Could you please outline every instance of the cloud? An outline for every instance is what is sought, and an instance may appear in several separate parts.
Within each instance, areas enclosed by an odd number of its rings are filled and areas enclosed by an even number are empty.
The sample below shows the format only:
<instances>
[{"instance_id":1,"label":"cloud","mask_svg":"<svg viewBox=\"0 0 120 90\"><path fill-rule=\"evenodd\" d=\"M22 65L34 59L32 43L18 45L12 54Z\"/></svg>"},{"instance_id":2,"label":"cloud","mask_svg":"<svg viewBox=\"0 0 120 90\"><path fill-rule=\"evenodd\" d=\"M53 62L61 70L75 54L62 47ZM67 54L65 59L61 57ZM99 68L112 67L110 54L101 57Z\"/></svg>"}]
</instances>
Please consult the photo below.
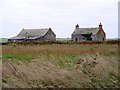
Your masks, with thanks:
<instances>
[{"instance_id":1,"label":"cloud","mask_svg":"<svg viewBox=\"0 0 120 90\"><path fill-rule=\"evenodd\" d=\"M118 7L118 36L120 39L120 2L119 0Z\"/></svg>"},{"instance_id":2,"label":"cloud","mask_svg":"<svg viewBox=\"0 0 120 90\"><path fill-rule=\"evenodd\" d=\"M32 28L44 26L50 26L54 28L56 33L58 34L58 37L64 37L69 36L70 32L72 32L74 27L74 24L78 23L79 24L82 26L88 26L92 25L92 26L96 25L100 22L103 22L106 26L106 32L110 33L108 32L111 30L108 30L110 26L108 25L111 23L116 23L116 25L112 26L111 28L117 29L116 28L117 26L117 1L119 0L1 0L0 4L2 15L2 20L3 24L2 28L4 31L3 35L4 37L4 33L8 32L6 26L10 26L8 27L14 32L12 35L12 33L6 36L9 37L10 37L17 33L19 28L22 27L28 27ZM116 36L111 34L108 36L112 37L111 36L115 37ZM62 34L63 30L66 34L66 36L63 32ZM8 21L9 23L11 25L8 25ZM118 30L114 31L117 32L117 31Z\"/></svg>"}]
</instances>

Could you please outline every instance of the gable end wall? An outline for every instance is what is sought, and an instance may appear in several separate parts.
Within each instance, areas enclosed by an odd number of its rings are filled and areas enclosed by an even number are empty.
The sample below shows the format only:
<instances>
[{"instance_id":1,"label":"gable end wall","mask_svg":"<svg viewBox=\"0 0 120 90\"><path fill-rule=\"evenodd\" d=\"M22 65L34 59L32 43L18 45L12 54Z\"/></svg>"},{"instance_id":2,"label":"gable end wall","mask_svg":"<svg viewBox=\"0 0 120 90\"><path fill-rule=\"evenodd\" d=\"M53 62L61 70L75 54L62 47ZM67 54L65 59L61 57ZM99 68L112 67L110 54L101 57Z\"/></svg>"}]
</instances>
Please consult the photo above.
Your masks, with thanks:
<instances>
[{"instance_id":1,"label":"gable end wall","mask_svg":"<svg viewBox=\"0 0 120 90\"><path fill-rule=\"evenodd\" d=\"M46 41L55 41L56 40L56 36L52 30L47 30L49 31L45 34L43 39Z\"/></svg>"}]
</instances>

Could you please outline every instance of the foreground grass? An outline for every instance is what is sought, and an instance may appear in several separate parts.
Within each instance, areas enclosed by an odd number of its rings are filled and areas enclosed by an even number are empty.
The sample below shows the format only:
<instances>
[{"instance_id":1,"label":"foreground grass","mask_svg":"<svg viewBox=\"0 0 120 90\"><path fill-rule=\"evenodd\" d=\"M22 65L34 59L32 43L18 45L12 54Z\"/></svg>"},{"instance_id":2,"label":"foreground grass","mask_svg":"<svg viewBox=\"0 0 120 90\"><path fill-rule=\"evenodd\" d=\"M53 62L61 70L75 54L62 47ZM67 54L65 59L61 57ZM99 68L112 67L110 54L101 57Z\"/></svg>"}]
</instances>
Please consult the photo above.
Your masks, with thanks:
<instances>
[{"instance_id":1,"label":"foreground grass","mask_svg":"<svg viewBox=\"0 0 120 90\"><path fill-rule=\"evenodd\" d=\"M93 45L85 44L87 45L77 44L68 44L64 45L63 43L62 45L56 44L58 45L55 44L51 45L31 45L33 46L28 45L24 46L25 45L10 45L4 46L2 47L3 53L2 60L3 58L3 82L9 86L20 87L68 87L89 88L109 88L118 87L118 78L119 80L118 73L117 61L118 53L118 46L113 44L109 45L103 44L97 45ZM85 58L88 60L93 60L93 57L96 57L97 62L93 65L87 65L83 67L76 68L77 66L77 62L82 59Z\"/></svg>"}]
</instances>

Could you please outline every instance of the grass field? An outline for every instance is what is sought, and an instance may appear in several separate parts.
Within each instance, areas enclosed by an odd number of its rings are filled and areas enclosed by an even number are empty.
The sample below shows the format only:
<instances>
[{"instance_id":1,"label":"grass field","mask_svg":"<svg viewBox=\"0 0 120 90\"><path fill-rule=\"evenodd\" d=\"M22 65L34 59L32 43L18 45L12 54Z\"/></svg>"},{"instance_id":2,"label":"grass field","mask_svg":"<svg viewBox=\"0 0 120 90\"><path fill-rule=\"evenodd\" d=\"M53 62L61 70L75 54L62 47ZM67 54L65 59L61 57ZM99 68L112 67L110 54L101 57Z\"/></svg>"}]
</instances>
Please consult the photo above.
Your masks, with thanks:
<instances>
[{"instance_id":1,"label":"grass field","mask_svg":"<svg viewBox=\"0 0 120 90\"><path fill-rule=\"evenodd\" d=\"M20 45L14 45L4 46L2 47L3 53L3 59L9 59L24 60L28 59L28 60L39 57L40 56L45 57L50 59L53 54L54 58L60 56L58 57L63 57L63 58L67 56L69 57L70 55L70 57L83 56L88 54L91 55L96 55L96 53L99 53L101 55L111 57L117 57L118 51L118 46L113 44L114 45L84 45L76 44L78 45L74 44L62 45L56 44L58 45L32 45L34 46L26 45L28 46Z\"/></svg>"},{"instance_id":2,"label":"grass field","mask_svg":"<svg viewBox=\"0 0 120 90\"><path fill-rule=\"evenodd\" d=\"M84 44L86 45L80 44L66 44L58 45L60 44L44 45L20 45L10 44L12 45L7 45L2 47L3 55L2 54L3 64L3 87L71 87L86 88L105 87L109 88L114 87L118 87L118 78L119 80L118 73L118 59L117 61L118 53L118 45L116 44L109 44L111 45L103 44L98 44L94 45ZM84 63L83 59L87 60L90 64ZM15 68L15 70L12 69L11 66ZM25 78L26 77L25 81L21 78ZM33 71L38 70L37 73ZM32 76L28 76L29 73ZM18 84L14 83L18 81ZM93 63L94 59L95 57L95 63L94 61ZM8 77L7 73L8 74L10 75ZM23 83L25 84L23 86L22 82ZM18 75L16 73L17 71ZM31 79L28 78L30 77Z\"/></svg>"},{"instance_id":3,"label":"grass field","mask_svg":"<svg viewBox=\"0 0 120 90\"><path fill-rule=\"evenodd\" d=\"M0 38L0 43L5 42L9 41L8 40L7 38Z\"/></svg>"}]
</instances>

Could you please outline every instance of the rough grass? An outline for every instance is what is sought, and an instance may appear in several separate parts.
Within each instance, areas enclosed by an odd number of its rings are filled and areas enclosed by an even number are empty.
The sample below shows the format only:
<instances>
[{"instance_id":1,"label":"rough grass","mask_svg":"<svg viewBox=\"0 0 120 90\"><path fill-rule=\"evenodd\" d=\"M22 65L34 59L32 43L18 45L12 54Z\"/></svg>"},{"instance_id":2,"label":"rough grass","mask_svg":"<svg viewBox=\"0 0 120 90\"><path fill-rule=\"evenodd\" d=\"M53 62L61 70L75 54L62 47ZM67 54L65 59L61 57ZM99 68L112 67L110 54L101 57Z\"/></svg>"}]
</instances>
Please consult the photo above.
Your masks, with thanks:
<instances>
[{"instance_id":1,"label":"rough grass","mask_svg":"<svg viewBox=\"0 0 120 90\"><path fill-rule=\"evenodd\" d=\"M26 45L28 46L20 45L13 45L3 46L2 49L3 58L8 59L12 58L13 59L19 59L20 56L21 60L23 59L26 59L31 58L29 59L35 58L40 56L44 56L48 58L48 59L52 57L53 56L58 58L58 56L61 57L67 56L71 58L71 57L82 56L86 54L95 55L98 51L100 54L101 55L115 57L117 56L118 50L118 45L108 45L104 44L100 45L88 45L90 44L86 45L76 44L70 45L72 44L64 45L60 45L56 44L58 45L32 45L34 46Z\"/></svg>"},{"instance_id":2,"label":"rough grass","mask_svg":"<svg viewBox=\"0 0 120 90\"><path fill-rule=\"evenodd\" d=\"M22 55L20 54L27 56L27 55L31 55L35 57L38 56L52 56L50 55L59 56L71 56L69 55L74 56L79 55L92 54L90 55L95 54L97 53L95 52L99 52L101 55L110 56L117 56L118 46L119 45L103 45L105 44L101 45L80 45L82 44L71 45L67 44L69 45L40 45L28 46L30 45L26 46L22 45L10 46L4 46L2 47L3 55L4 58L4 55L16 55L16 58L18 54Z\"/></svg>"},{"instance_id":3,"label":"rough grass","mask_svg":"<svg viewBox=\"0 0 120 90\"><path fill-rule=\"evenodd\" d=\"M116 45L103 45L105 44L101 45L82 45L78 44L74 45L60 45L56 44L58 45L32 45L34 46L26 45L28 46L20 45L13 45L3 46L2 51L3 49L3 54L2 56L3 60L15 60L26 61L30 61L36 58L43 57L46 59L51 60L58 65L63 68L65 67L69 68L73 66L74 62L75 64L77 60L87 55L91 55L95 56L98 53L103 56L105 56L109 57L114 58L118 57L118 46Z\"/></svg>"},{"instance_id":4,"label":"rough grass","mask_svg":"<svg viewBox=\"0 0 120 90\"><path fill-rule=\"evenodd\" d=\"M4 46L2 47L3 53L3 57L2 55L3 61L3 86L6 87L24 87L22 88L29 87L68 87L89 88L93 88L97 87L97 88L101 87L108 88L118 87L118 69L117 65L118 61L117 62L118 52L118 45L114 44L109 45L105 44L95 45L84 44L86 45L78 44L64 44L60 45L58 44L54 44L52 45L10 45ZM78 61L84 58L90 62L93 61L93 57L96 57L96 62L92 64L88 65L83 65L82 67L77 64Z\"/></svg>"}]
</instances>

